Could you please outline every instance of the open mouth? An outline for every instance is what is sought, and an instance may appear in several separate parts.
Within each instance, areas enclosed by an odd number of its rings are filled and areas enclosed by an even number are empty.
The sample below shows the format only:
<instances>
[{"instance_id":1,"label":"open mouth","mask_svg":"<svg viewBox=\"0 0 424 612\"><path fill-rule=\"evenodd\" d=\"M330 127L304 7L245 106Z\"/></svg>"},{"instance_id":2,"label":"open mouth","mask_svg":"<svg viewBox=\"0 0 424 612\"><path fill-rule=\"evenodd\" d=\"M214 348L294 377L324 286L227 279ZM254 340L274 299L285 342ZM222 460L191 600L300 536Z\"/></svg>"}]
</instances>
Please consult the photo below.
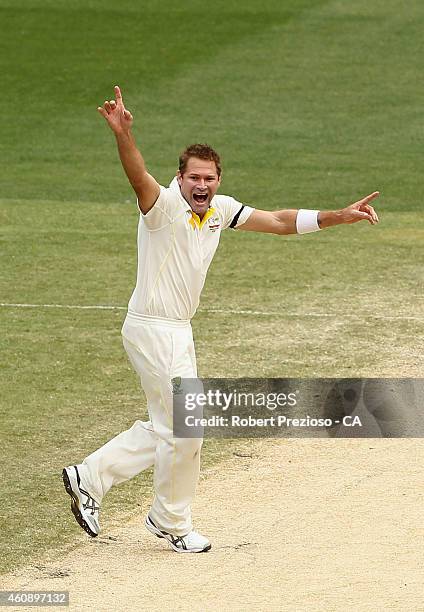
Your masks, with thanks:
<instances>
[{"instance_id":1,"label":"open mouth","mask_svg":"<svg viewBox=\"0 0 424 612\"><path fill-rule=\"evenodd\" d=\"M193 198L197 204L202 204L206 202L208 198L208 194L205 194L193 193Z\"/></svg>"}]
</instances>

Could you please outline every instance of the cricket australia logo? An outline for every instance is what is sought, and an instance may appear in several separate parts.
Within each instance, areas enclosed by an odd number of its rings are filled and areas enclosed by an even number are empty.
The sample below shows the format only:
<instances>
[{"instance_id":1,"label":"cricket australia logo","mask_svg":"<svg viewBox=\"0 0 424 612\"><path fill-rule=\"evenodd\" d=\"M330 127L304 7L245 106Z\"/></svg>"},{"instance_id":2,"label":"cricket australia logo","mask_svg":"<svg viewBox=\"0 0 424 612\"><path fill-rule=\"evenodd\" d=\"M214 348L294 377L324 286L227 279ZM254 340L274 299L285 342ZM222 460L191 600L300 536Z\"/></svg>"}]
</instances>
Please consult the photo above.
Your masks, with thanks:
<instances>
[{"instance_id":1,"label":"cricket australia logo","mask_svg":"<svg viewBox=\"0 0 424 612\"><path fill-rule=\"evenodd\" d=\"M208 219L208 226L210 231L213 232L220 228L220 220L218 216L214 216Z\"/></svg>"}]
</instances>

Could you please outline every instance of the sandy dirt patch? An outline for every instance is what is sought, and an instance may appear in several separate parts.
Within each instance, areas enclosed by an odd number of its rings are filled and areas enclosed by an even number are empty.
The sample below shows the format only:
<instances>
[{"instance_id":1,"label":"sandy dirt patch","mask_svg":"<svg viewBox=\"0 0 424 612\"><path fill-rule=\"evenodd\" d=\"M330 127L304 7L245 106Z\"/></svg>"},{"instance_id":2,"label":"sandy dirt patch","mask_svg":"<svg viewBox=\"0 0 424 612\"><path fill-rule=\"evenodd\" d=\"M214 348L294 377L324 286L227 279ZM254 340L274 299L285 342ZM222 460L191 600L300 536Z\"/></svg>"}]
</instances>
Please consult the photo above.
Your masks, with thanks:
<instances>
[{"instance_id":1,"label":"sandy dirt patch","mask_svg":"<svg viewBox=\"0 0 424 612\"><path fill-rule=\"evenodd\" d=\"M107 528L98 539L88 539L74 550L43 565L29 566L0 578L0 589L70 590L70 610L122 611L127 610L172 611L248 610L327 611L424 610L423 561L423 442L415 439L305 440L290 439L243 442L232 458L203 473L193 510L197 529L212 539L213 549L207 554L178 555L144 529L142 514L115 528Z\"/></svg>"}]
</instances>

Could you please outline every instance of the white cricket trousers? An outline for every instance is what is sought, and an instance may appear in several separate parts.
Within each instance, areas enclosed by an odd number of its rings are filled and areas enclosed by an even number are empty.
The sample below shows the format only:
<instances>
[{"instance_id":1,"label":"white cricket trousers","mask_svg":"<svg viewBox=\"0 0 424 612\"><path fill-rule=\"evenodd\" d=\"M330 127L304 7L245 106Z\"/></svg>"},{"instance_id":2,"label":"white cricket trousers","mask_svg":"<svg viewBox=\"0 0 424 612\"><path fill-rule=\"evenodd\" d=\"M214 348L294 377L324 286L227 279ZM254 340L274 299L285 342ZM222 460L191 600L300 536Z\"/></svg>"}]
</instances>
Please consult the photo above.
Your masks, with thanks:
<instances>
[{"instance_id":1,"label":"white cricket trousers","mask_svg":"<svg viewBox=\"0 0 424 612\"><path fill-rule=\"evenodd\" d=\"M136 315L128 313L122 329L123 343L131 363L139 376L146 395L150 420L146 422L137 420L130 429L118 435L85 459L82 465L82 478L99 504L111 486L128 480L154 464L154 485L155 497L149 513L155 524L161 529L177 536L185 535L192 530L190 505L194 495L199 476L201 439L195 438L173 438L173 424L172 379L176 377L197 378L197 371L192 331L190 321L179 321Z\"/></svg>"}]
</instances>

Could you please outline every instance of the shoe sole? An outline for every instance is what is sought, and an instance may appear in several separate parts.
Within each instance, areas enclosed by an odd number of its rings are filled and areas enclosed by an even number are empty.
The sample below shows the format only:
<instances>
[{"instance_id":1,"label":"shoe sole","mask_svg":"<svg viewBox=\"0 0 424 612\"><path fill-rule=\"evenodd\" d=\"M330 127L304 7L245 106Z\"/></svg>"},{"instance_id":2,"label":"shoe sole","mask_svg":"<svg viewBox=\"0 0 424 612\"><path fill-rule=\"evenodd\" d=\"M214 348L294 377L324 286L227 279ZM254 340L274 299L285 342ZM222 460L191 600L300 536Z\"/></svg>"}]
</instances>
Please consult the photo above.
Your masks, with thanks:
<instances>
[{"instance_id":1,"label":"shoe sole","mask_svg":"<svg viewBox=\"0 0 424 612\"><path fill-rule=\"evenodd\" d=\"M148 523L146 518L145 525L148 531L153 534L160 539L164 539L168 543L172 550L178 553L200 553L209 551L211 548L211 544L208 544L205 548L201 549L192 549L188 550L179 548L174 546L172 542L165 537L160 530L150 523Z\"/></svg>"},{"instance_id":2,"label":"shoe sole","mask_svg":"<svg viewBox=\"0 0 424 612\"><path fill-rule=\"evenodd\" d=\"M98 533L93 532L88 524L85 520L81 513L80 509L80 505L79 498L73 490L65 467L62 472L62 476L65 489L72 499L71 504L71 509L77 522L84 530L91 537L97 537Z\"/></svg>"}]
</instances>

